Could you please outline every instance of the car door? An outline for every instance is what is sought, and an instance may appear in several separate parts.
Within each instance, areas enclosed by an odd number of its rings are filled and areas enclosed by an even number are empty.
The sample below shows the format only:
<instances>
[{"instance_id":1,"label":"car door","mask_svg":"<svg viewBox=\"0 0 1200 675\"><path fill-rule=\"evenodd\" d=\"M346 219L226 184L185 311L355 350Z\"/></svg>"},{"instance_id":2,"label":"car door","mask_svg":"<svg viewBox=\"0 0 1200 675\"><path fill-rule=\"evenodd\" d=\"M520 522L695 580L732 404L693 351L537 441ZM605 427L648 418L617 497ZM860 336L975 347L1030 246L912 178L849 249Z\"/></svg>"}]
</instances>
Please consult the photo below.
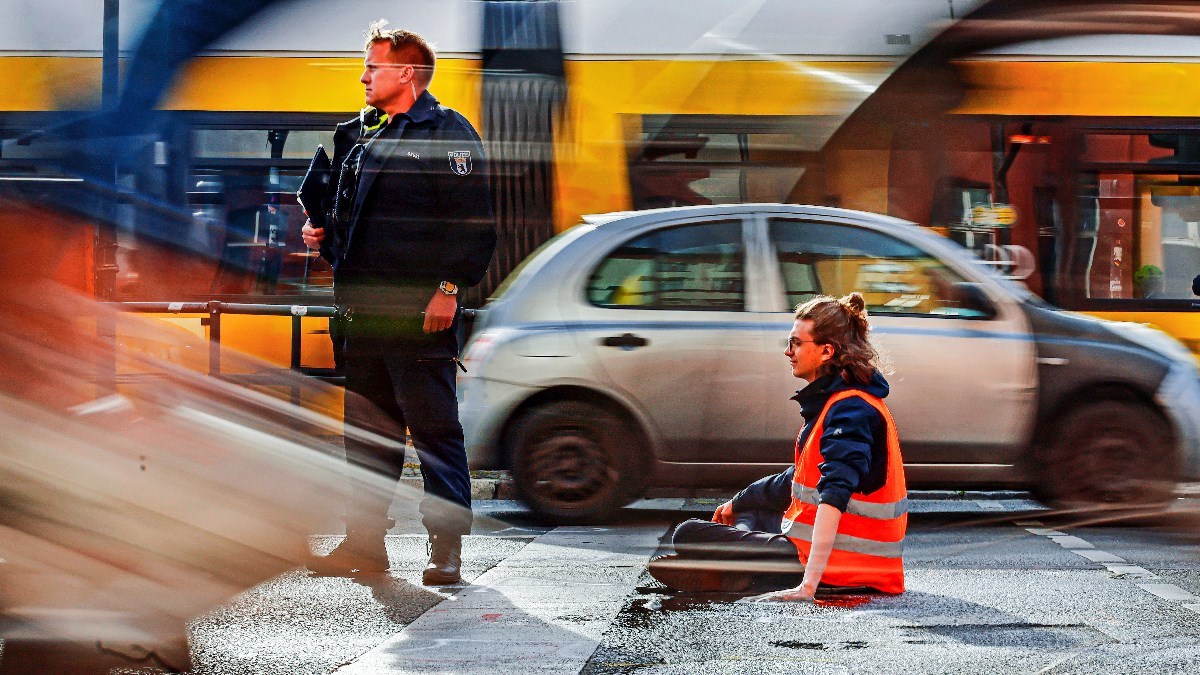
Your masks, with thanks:
<instances>
[{"instance_id":1,"label":"car door","mask_svg":"<svg viewBox=\"0 0 1200 675\"><path fill-rule=\"evenodd\" d=\"M797 405L785 399L807 383L793 378L781 352L792 323L792 307L818 294L840 297L856 290L866 298L874 342L892 391L887 401L900 431L906 465L931 467L939 476L956 475L946 467L974 465L976 471L962 474L980 479L979 467L1011 464L1032 423L1035 403L1035 355L1026 320L1016 303L994 295L990 299L962 273L923 249L884 232L843 222L795 217L766 218L769 241L774 253L767 265L775 267L782 301L762 356L770 364L767 397L773 402L764 411L764 440L793 439L802 422ZM912 478L924 477L919 468Z\"/></svg>"},{"instance_id":2,"label":"car door","mask_svg":"<svg viewBox=\"0 0 1200 675\"><path fill-rule=\"evenodd\" d=\"M591 350L610 386L643 412L654 426L654 435L661 440L659 459L681 462L708 461L735 452L745 433L721 405L728 397L743 398L748 394L761 395L761 380L744 372L744 364L759 349L758 323L746 313L746 250L742 217L717 217L709 220L663 224L634 233L606 254L587 276L586 301L580 311L580 343Z\"/></svg>"}]
</instances>

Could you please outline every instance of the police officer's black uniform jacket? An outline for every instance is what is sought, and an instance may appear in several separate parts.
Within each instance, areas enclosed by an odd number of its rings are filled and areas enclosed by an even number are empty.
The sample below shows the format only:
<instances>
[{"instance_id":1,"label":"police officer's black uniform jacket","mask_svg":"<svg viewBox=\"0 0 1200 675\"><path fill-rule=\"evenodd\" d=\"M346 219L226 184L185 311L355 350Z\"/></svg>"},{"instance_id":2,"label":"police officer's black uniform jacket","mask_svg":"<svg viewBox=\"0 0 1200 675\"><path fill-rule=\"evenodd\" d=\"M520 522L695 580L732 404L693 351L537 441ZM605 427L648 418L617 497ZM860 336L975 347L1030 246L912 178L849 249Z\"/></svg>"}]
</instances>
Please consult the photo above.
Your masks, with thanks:
<instances>
[{"instance_id":1,"label":"police officer's black uniform jacket","mask_svg":"<svg viewBox=\"0 0 1200 675\"><path fill-rule=\"evenodd\" d=\"M432 348L446 341L421 334L422 312L442 280L464 287L474 286L482 279L495 247L496 233L481 139L463 115L443 106L426 90L418 98L410 110L374 130L368 114L338 125L335 135L330 188L325 201L330 226L320 252L333 266L336 301L359 321L367 317L389 317L390 325L417 344Z\"/></svg>"}]
</instances>

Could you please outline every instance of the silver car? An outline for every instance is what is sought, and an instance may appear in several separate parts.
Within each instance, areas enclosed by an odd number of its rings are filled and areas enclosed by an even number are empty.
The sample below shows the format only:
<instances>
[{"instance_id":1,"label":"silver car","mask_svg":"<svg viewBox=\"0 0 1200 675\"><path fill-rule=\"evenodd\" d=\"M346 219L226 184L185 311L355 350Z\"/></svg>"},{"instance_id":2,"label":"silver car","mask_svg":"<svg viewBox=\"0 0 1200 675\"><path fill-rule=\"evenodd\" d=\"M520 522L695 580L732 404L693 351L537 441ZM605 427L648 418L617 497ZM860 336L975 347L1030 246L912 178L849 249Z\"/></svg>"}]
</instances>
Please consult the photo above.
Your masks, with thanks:
<instances>
[{"instance_id":1,"label":"silver car","mask_svg":"<svg viewBox=\"0 0 1200 675\"><path fill-rule=\"evenodd\" d=\"M1141 325L1107 322L1050 308L1025 288L994 273L953 242L903 220L848 210L777 204L676 208L595 216L555 237L516 269L480 314L464 355L468 372L460 376L459 399L473 468L510 468L519 493L539 516L557 522L594 521L654 487L738 487L788 466L801 420L798 406L787 399L805 383L793 379L783 352L795 305L816 294L863 293L892 391L888 401L899 427L910 487L1026 487L1052 503L1163 501L1178 478L1200 476L1200 377L1193 357L1169 336Z\"/></svg>"}]
</instances>

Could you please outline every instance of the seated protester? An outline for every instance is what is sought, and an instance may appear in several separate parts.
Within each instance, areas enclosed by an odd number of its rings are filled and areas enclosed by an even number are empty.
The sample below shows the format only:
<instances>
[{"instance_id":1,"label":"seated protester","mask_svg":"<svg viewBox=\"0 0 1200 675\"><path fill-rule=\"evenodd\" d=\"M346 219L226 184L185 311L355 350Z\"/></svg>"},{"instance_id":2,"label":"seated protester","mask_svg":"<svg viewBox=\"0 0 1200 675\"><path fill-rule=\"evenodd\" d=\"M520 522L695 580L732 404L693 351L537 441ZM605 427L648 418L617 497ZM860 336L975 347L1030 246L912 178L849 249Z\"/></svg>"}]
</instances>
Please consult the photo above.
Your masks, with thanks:
<instances>
[{"instance_id":1,"label":"seated protester","mask_svg":"<svg viewBox=\"0 0 1200 675\"><path fill-rule=\"evenodd\" d=\"M904 472L895 424L884 401L890 387L876 367L877 355L867 339L869 329L863 296L854 292L840 300L822 295L798 306L785 352L795 377L810 383L796 394L805 423L796 441L793 468L757 481L715 511L712 522L693 519L680 524L672 535L675 554L654 559L648 571L661 583L680 591L729 591L785 589L759 596L760 600L813 600L819 584L870 589L895 595L904 591L902 548L907 522L907 502Z\"/></svg>"}]
</instances>

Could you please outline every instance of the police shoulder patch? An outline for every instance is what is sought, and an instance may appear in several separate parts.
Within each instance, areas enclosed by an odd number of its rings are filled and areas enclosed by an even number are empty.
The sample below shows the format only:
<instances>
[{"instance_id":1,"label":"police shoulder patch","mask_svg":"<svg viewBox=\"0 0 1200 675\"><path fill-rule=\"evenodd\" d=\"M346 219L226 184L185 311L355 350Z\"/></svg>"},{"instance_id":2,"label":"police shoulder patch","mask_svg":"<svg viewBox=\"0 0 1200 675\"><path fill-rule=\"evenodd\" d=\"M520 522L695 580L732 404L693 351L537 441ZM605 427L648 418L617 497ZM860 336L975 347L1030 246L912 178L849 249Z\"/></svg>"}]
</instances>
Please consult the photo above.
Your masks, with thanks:
<instances>
[{"instance_id":1,"label":"police shoulder patch","mask_svg":"<svg viewBox=\"0 0 1200 675\"><path fill-rule=\"evenodd\" d=\"M472 170L472 162L471 153L468 149L464 151L449 151L448 156L451 170L457 175L462 176L466 176L470 174Z\"/></svg>"}]
</instances>

